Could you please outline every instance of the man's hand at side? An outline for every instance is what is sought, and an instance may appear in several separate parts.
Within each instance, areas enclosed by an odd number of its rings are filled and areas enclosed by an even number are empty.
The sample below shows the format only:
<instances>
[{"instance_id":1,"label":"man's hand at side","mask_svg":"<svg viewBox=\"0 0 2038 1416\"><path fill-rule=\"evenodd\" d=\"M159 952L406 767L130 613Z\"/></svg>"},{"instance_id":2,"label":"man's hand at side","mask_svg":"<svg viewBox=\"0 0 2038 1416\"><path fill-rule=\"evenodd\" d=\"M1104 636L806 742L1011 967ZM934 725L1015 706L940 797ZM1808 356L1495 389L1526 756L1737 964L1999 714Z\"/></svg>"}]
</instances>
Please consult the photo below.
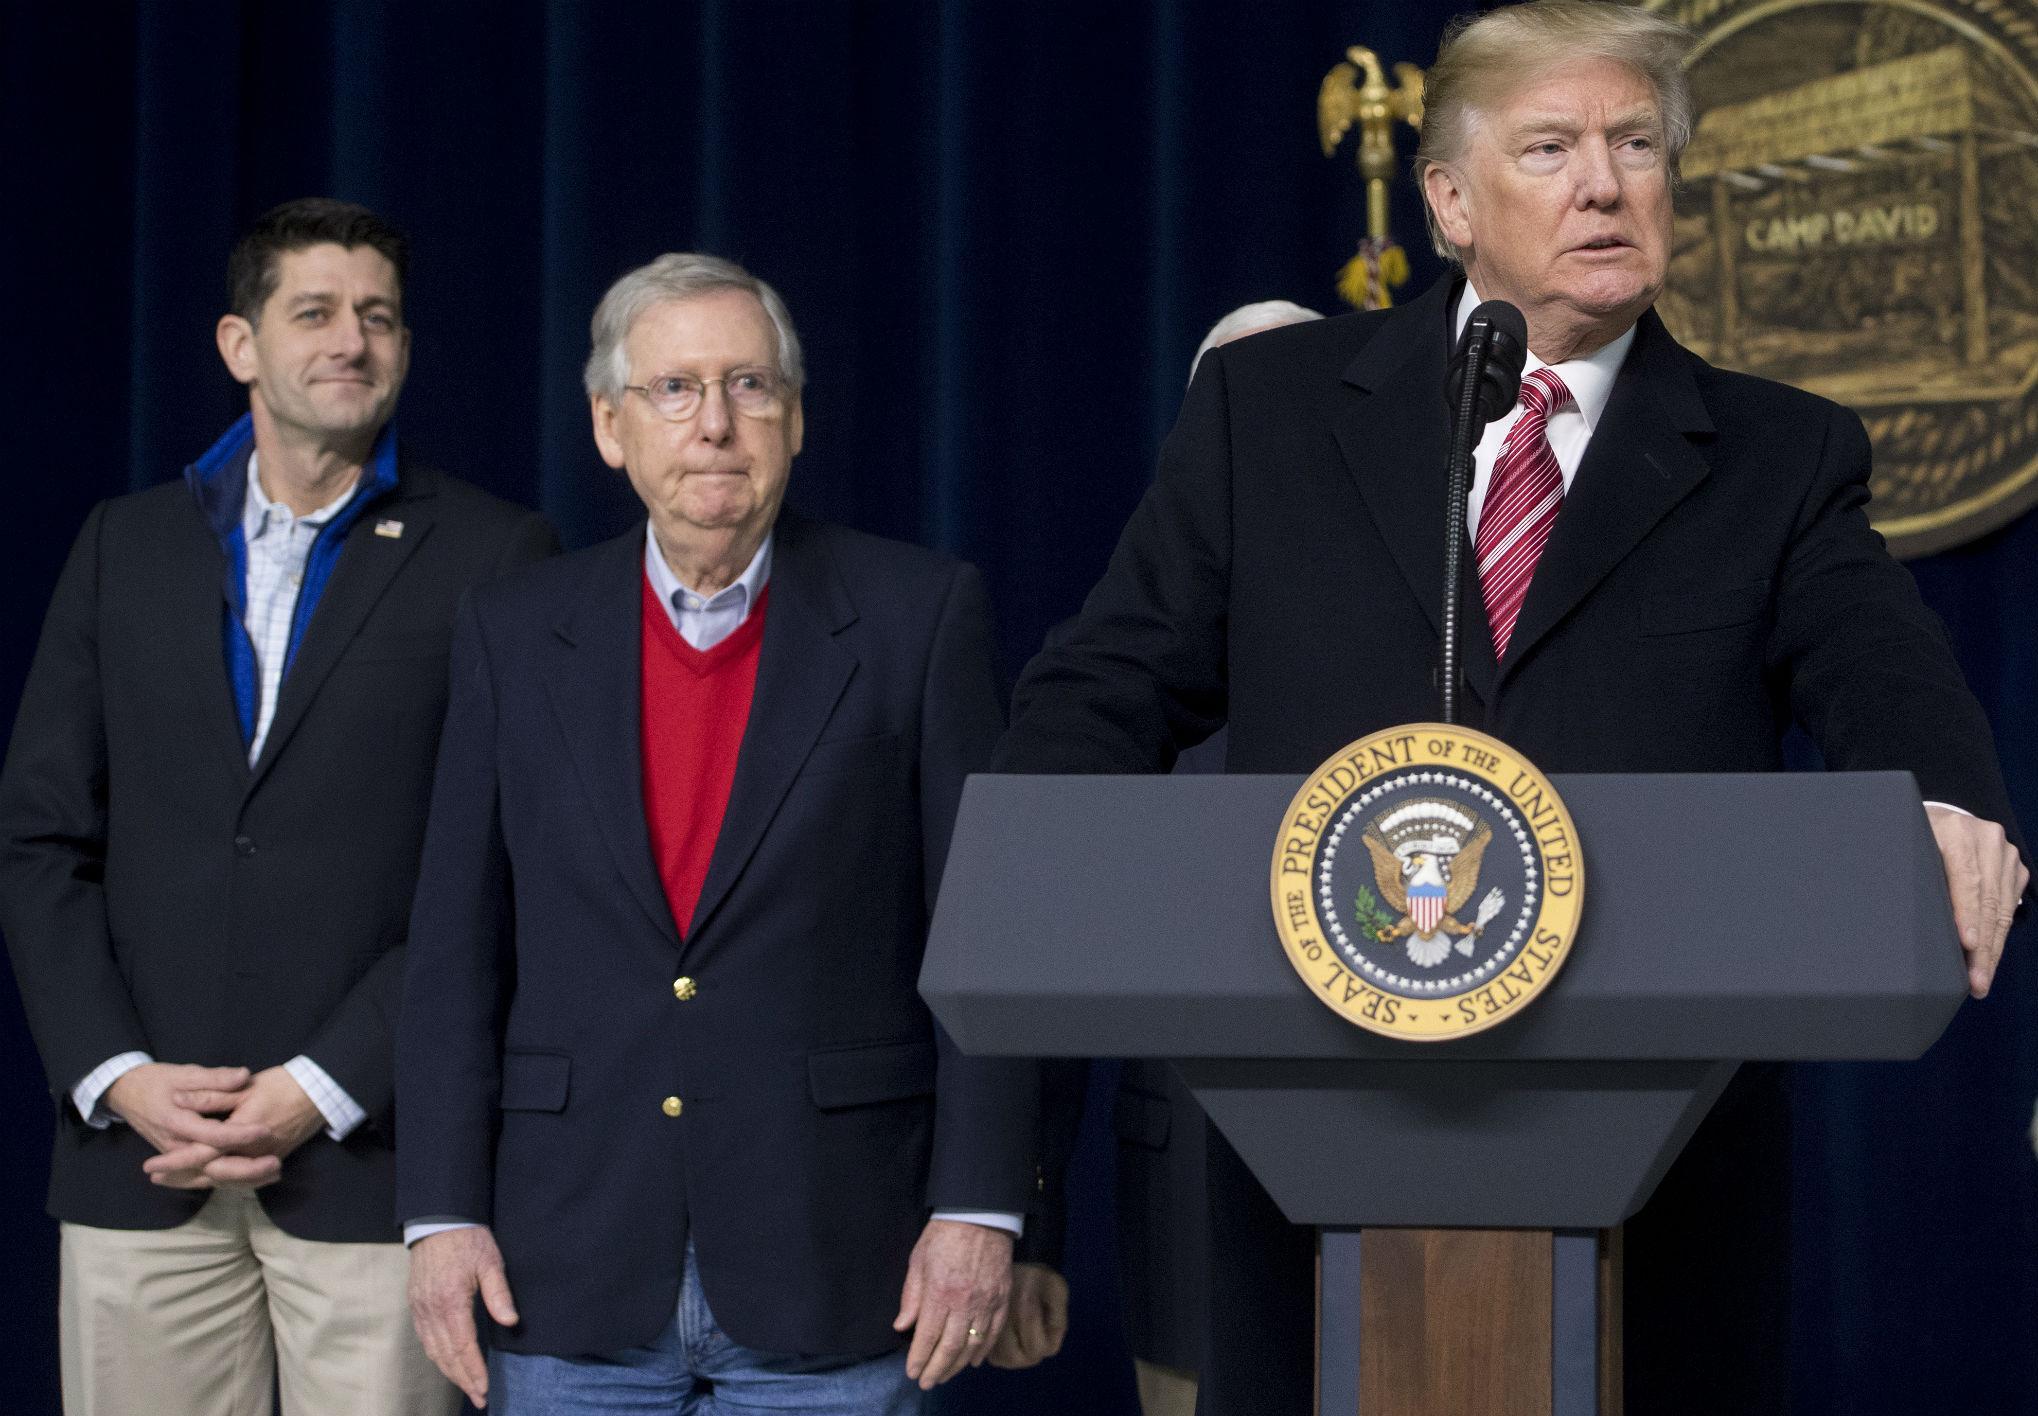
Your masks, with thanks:
<instances>
[{"instance_id":1,"label":"man's hand at side","mask_svg":"<svg viewBox=\"0 0 2038 1416\"><path fill-rule=\"evenodd\" d=\"M1008 1369L1026 1369L1059 1352L1067 1329L1069 1292L1067 1282L1056 1270L1042 1263L1022 1262L1014 1265L1008 1322L987 1357L992 1366Z\"/></svg>"},{"instance_id":2,"label":"man's hand at side","mask_svg":"<svg viewBox=\"0 0 2038 1416\"><path fill-rule=\"evenodd\" d=\"M265 1135L245 1120L218 1119L248 1095L252 1079L248 1069L148 1062L123 1074L104 1092L103 1103L160 1152L144 1164L154 1182L184 1188L209 1188L212 1182L201 1173L205 1162L227 1151L259 1143ZM180 1158L167 1168L158 1166L167 1155Z\"/></svg>"},{"instance_id":3,"label":"man's hand at side","mask_svg":"<svg viewBox=\"0 0 2038 1416\"><path fill-rule=\"evenodd\" d=\"M1004 1325L1012 1284L1013 1235L1006 1231L965 1221L930 1219L913 1251L894 1330L914 1332L905 1370L926 1391L953 1377L965 1364L978 1365L986 1358Z\"/></svg>"},{"instance_id":4,"label":"man's hand at side","mask_svg":"<svg viewBox=\"0 0 2038 1416\"><path fill-rule=\"evenodd\" d=\"M277 1065L254 1074L243 1087L232 1091L197 1084L177 1091L173 1097L179 1105L206 1116L226 1112L222 1125L231 1131L213 1140L193 1140L149 1159L142 1167L154 1183L180 1188L203 1188L226 1183L261 1186L279 1179L283 1159L324 1125L321 1112L285 1068Z\"/></svg>"},{"instance_id":5,"label":"man's hand at side","mask_svg":"<svg viewBox=\"0 0 2038 1416\"><path fill-rule=\"evenodd\" d=\"M2014 914L2031 875L2001 826L1936 804L1925 807L1945 867L1957 930L1966 958L1971 996L1982 999L1988 993Z\"/></svg>"},{"instance_id":6,"label":"man's hand at side","mask_svg":"<svg viewBox=\"0 0 2038 1416\"><path fill-rule=\"evenodd\" d=\"M478 1290L491 1317L502 1326L513 1326L519 1321L499 1249L488 1227L468 1226L432 1234L411 1246L408 1292L413 1323L423 1348L447 1379L460 1388L477 1409L486 1405L488 1389L487 1366L479 1345L473 1314L473 1299Z\"/></svg>"}]
</instances>

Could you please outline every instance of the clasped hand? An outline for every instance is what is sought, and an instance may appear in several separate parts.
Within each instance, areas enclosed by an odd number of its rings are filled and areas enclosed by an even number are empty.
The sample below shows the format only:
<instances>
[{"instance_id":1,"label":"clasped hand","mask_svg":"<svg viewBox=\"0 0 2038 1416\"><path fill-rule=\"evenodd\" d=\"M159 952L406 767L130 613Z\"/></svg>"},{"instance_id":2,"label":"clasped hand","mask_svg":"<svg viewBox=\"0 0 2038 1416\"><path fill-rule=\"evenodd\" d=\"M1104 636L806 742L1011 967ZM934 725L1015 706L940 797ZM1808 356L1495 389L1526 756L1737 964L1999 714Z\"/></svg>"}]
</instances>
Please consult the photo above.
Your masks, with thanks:
<instances>
[{"instance_id":1,"label":"clasped hand","mask_svg":"<svg viewBox=\"0 0 2038 1416\"><path fill-rule=\"evenodd\" d=\"M219 1184L266 1185L280 1177L283 1158L317 1131L324 1120L315 1105L283 1066L252 1073L246 1068L150 1063L132 1069L114 1082L105 1095L106 1104L159 1151L142 1165L153 1184L182 1189L209 1189Z\"/></svg>"}]
</instances>

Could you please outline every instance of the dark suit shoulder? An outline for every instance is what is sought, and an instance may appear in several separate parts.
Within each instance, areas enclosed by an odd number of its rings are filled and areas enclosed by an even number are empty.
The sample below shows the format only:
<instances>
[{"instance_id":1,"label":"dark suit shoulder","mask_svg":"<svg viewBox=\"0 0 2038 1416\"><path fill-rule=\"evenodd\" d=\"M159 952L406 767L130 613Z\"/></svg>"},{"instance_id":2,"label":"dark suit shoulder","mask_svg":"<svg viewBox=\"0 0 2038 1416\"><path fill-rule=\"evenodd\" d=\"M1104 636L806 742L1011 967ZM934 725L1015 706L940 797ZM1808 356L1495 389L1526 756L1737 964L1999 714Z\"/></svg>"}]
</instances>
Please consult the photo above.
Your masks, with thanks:
<instances>
[{"instance_id":1,"label":"dark suit shoulder","mask_svg":"<svg viewBox=\"0 0 2038 1416\"><path fill-rule=\"evenodd\" d=\"M120 527L160 525L163 518L174 516L200 517L200 512L188 486L182 476L144 489L107 498L98 507L107 525Z\"/></svg>"},{"instance_id":2,"label":"dark suit shoulder","mask_svg":"<svg viewBox=\"0 0 2038 1416\"><path fill-rule=\"evenodd\" d=\"M216 545L214 535L188 486L181 478L105 499L95 506L76 532L81 544L88 536L93 542L92 552L103 573L119 577L129 573L152 574L172 548Z\"/></svg>"},{"instance_id":3,"label":"dark suit shoulder","mask_svg":"<svg viewBox=\"0 0 2038 1416\"><path fill-rule=\"evenodd\" d=\"M947 586L966 563L951 555L915 544L788 512L782 518L776 533L780 548L796 547L804 538L824 548L843 575L853 585L866 578L881 578L894 586L936 588Z\"/></svg>"},{"instance_id":4,"label":"dark suit shoulder","mask_svg":"<svg viewBox=\"0 0 2038 1416\"><path fill-rule=\"evenodd\" d=\"M1368 311L1349 313L1282 326L1245 336L1211 351L1204 358L1220 355L1228 370L1253 375L1328 368L1339 372L1360 350L1385 327L1393 311Z\"/></svg>"},{"instance_id":5,"label":"dark suit shoulder","mask_svg":"<svg viewBox=\"0 0 2038 1416\"><path fill-rule=\"evenodd\" d=\"M503 499L437 468L405 460L392 502L430 498L439 517L484 532L506 532L542 519L538 513L518 503ZM123 533L132 527L157 527L165 517L203 517L186 480L180 476L141 490L109 498L102 505L102 514L110 530Z\"/></svg>"},{"instance_id":6,"label":"dark suit shoulder","mask_svg":"<svg viewBox=\"0 0 2038 1416\"><path fill-rule=\"evenodd\" d=\"M1858 421L1858 415L1844 405L1801 388L1769 378L1714 366L1684 349L1694 368L1694 377L1706 406L1723 420L1751 420L1766 426L1826 427L1835 418Z\"/></svg>"},{"instance_id":7,"label":"dark suit shoulder","mask_svg":"<svg viewBox=\"0 0 2038 1416\"><path fill-rule=\"evenodd\" d=\"M640 525L621 536L596 545L531 562L508 571L473 592L477 609L487 616L501 615L512 621L525 616L549 614L575 602L604 570L615 571L621 561L641 562L644 532Z\"/></svg>"},{"instance_id":8,"label":"dark suit shoulder","mask_svg":"<svg viewBox=\"0 0 2038 1416\"><path fill-rule=\"evenodd\" d=\"M528 506L498 496L440 469L406 459L401 468L395 500L431 498L437 514L482 529L506 529L540 517Z\"/></svg>"},{"instance_id":9,"label":"dark suit shoulder","mask_svg":"<svg viewBox=\"0 0 2038 1416\"><path fill-rule=\"evenodd\" d=\"M783 576L796 576L807 584L826 583L792 569L794 560L821 561L854 593L859 586L879 590L891 603L909 603L922 596L938 602L966 564L943 553L787 511L774 529L774 584ZM644 553L644 530L641 524L611 540L516 569L476 591L475 607L485 620L533 624L551 621L589 595L602 595L636 582Z\"/></svg>"}]
</instances>

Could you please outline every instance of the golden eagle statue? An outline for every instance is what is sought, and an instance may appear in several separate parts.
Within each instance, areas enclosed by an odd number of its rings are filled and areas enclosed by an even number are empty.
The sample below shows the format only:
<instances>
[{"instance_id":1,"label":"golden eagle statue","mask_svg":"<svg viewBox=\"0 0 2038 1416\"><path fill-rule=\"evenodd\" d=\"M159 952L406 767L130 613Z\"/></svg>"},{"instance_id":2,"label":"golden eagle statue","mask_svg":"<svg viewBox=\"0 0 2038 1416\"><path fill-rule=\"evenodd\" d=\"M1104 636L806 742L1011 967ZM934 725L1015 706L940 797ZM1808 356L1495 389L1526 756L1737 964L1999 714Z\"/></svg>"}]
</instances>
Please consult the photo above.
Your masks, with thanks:
<instances>
[{"instance_id":1,"label":"golden eagle statue","mask_svg":"<svg viewBox=\"0 0 2038 1416\"><path fill-rule=\"evenodd\" d=\"M1367 184L1368 229L1354 257L1341 271L1338 282L1340 295L1361 310L1391 306L1391 290L1407 281L1409 270L1406 252L1391 240L1388 229L1388 184L1396 174L1392 127L1398 119L1419 130L1423 114L1424 74L1417 66L1404 62L1393 65L1399 87L1389 88L1376 53L1360 45L1347 49L1347 60L1334 66L1320 84L1317 106L1318 129L1325 157L1332 157L1355 122L1361 131L1356 163Z\"/></svg>"}]
</instances>

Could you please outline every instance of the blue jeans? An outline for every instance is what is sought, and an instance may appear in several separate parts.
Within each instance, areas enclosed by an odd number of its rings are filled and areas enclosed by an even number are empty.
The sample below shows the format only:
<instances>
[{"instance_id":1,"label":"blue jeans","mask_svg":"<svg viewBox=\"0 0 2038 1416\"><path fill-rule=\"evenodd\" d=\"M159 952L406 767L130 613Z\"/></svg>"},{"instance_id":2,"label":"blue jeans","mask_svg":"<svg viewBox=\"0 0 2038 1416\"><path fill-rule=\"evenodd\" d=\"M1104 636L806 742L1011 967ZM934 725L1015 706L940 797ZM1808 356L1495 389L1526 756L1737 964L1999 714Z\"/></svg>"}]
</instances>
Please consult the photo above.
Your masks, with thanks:
<instances>
[{"instance_id":1,"label":"blue jeans","mask_svg":"<svg viewBox=\"0 0 2038 1416\"><path fill-rule=\"evenodd\" d=\"M795 1412L823 1416L919 1416L923 1395L906 1376L904 1350L873 1358L797 1357L760 1352L738 1345L718 1328L707 1305L689 1243L677 1313L652 1344L601 1356L572 1358L494 1351L488 1356L490 1416L608 1416L715 1416L743 1412Z\"/></svg>"}]
</instances>

